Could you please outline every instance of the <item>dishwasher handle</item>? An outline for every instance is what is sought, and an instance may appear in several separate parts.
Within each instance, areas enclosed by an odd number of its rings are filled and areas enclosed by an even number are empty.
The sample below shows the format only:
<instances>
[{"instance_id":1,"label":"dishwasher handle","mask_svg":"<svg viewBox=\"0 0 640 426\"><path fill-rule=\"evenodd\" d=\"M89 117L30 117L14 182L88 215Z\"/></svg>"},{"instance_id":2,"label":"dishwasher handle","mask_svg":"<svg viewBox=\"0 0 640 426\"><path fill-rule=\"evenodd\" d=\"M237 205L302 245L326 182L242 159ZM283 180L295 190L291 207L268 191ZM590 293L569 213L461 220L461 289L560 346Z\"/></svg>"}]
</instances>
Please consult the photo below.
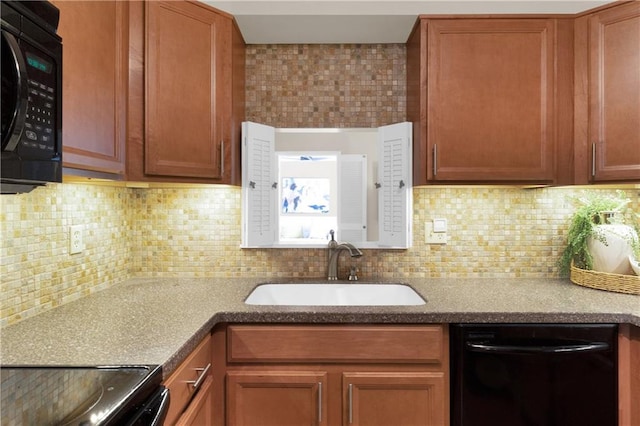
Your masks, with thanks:
<instances>
[{"instance_id":1,"label":"dishwasher handle","mask_svg":"<svg viewBox=\"0 0 640 426\"><path fill-rule=\"evenodd\" d=\"M560 353L587 353L592 352L605 351L610 348L609 344L604 342L592 342L581 344L536 345L520 345L498 344L475 342L466 342L466 348L474 352L478 352L502 354L537 354Z\"/></svg>"}]
</instances>

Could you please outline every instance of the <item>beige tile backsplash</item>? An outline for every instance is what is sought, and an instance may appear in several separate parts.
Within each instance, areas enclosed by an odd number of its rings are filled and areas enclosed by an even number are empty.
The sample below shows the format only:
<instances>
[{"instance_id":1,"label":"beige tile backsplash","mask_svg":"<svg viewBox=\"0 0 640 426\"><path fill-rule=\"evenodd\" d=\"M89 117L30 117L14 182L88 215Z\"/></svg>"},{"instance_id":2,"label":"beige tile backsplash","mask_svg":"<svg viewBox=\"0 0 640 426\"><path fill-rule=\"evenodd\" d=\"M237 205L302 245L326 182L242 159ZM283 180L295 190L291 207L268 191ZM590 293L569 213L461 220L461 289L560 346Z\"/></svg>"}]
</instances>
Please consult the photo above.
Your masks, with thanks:
<instances>
[{"instance_id":1,"label":"beige tile backsplash","mask_svg":"<svg viewBox=\"0 0 640 426\"><path fill-rule=\"evenodd\" d=\"M128 192L121 188L113 188L84 185L52 184L27 194L15 195L1 195L0 200L1 265L0 318L1 324L11 323L44 311L120 282L130 276L130 263L133 241L131 237L131 217L136 217L132 210L133 200ZM85 249L79 254L69 255L69 229L71 225L82 225Z\"/></svg>"},{"instance_id":2,"label":"beige tile backsplash","mask_svg":"<svg viewBox=\"0 0 640 426\"><path fill-rule=\"evenodd\" d=\"M1 325L7 325L113 285L133 276L158 277L324 277L326 267L324 249L240 249L240 188L225 187L162 189L138 189L69 184L53 184L22 195L0 197L1 265ZM564 245L564 239L572 206L568 198L585 190L566 188L524 189L514 188L459 188L423 187L414 189L414 232L413 247L407 250L366 250L364 257L356 261L363 278L400 279L404 277L557 277L556 261ZM448 218L449 240L448 245L425 245L424 240L424 222L437 217ZM85 247L82 253L69 255L69 225L82 225ZM627 190L628 196L634 200L634 208L640 211L640 198L637 190Z\"/></svg>"},{"instance_id":3,"label":"beige tile backsplash","mask_svg":"<svg viewBox=\"0 0 640 426\"><path fill-rule=\"evenodd\" d=\"M78 184L53 184L22 195L0 196L0 326L5 326L119 283L131 277L323 277L325 273L325 252L321 249L239 249L241 189L233 187L139 189ZM525 189L506 187L427 187L414 189L414 246L407 250L366 250L364 257L356 261L362 278L443 277L557 277L556 261L563 247L571 206L568 197L584 189L568 188ZM404 45L260 45L247 47L247 119L281 127L373 127L405 120ZM424 222L439 217L448 219L449 244L442 246L424 244ZM84 252L69 255L69 229L70 225L83 225ZM640 198L637 189L626 191L640 212Z\"/></svg>"}]
</instances>

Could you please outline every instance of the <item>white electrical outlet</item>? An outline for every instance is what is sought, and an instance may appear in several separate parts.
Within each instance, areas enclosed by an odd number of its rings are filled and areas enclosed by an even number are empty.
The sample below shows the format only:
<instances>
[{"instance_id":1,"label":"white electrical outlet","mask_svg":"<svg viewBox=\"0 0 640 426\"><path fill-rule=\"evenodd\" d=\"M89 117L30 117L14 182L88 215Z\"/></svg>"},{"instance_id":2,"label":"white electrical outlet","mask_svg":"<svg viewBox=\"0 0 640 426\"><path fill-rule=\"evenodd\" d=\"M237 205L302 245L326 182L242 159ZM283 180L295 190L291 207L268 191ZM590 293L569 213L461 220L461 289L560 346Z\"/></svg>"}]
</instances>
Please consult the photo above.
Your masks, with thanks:
<instances>
[{"instance_id":1,"label":"white electrical outlet","mask_svg":"<svg viewBox=\"0 0 640 426\"><path fill-rule=\"evenodd\" d=\"M425 244L447 244L446 219L435 219L433 221L425 222ZM444 228L442 222L440 222L444 220ZM434 228L434 221L436 225ZM435 231L438 230L438 232Z\"/></svg>"},{"instance_id":2,"label":"white electrical outlet","mask_svg":"<svg viewBox=\"0 0 640 426\"><path fill-rule=\"evenodd\" d=\"M82 225L73 225L75 226L70 226L69 231L69 254L75 254L80 253L84 250L83 241L83 229Z\"/></svg>"}]
</instances>

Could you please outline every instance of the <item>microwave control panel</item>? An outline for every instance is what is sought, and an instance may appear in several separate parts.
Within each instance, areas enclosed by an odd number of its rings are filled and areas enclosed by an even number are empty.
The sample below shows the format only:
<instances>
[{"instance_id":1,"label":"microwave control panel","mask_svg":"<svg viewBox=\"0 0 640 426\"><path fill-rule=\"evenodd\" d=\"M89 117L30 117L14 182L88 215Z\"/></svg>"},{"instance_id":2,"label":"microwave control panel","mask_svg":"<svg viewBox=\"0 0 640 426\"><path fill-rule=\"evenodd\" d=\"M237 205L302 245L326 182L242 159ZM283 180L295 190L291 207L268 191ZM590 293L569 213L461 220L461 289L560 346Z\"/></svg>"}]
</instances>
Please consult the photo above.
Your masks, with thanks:
<instances>
[{"instance_id":1,"label":"microwave control panel","mask_svg":"<svg viewBox=\"0 0 640 426\"><path fill-rule=\"evenodd\" d=\"M28 77L28 89L27 108L23 133L20 142L20 151L21 155L33 158L50 158L57 155L55 139L56 131L56 101L55 97L56 73L54 61L46 58L41 54L34 53L26 43L22 43Z\"/></svg>"}]
</instances>

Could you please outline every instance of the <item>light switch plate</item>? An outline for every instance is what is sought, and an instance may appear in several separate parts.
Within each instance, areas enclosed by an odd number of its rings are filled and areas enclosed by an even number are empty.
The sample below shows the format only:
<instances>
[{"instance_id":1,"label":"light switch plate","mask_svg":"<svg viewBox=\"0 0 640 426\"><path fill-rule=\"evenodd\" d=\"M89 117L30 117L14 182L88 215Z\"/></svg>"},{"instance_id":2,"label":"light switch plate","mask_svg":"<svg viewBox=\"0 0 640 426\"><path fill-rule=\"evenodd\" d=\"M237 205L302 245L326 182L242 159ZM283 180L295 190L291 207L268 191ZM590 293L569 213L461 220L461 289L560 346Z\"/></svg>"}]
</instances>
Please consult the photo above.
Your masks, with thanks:
<instances>
[{"instance_id":1,"label":"light switch plate","mask_svg":"<svg viewBox=\"0 0 640 426\"><path fill-rule=\"evenodd\" d=\"M447 219L443 218L434 218L433 221L433 232L438 233L445 232L446 234L447 230Z\"/></svg>"},{"instance_id":2,"label":"light switch plate","mask_svg":"<svg viewBox=\"0 0 640 426\"><path fill-rule=\"evenodd\" d=\"M431 221L425 223L425 244L447 244L447 232L434 232L434 223Z\"/></svg>"}]
</instances>

